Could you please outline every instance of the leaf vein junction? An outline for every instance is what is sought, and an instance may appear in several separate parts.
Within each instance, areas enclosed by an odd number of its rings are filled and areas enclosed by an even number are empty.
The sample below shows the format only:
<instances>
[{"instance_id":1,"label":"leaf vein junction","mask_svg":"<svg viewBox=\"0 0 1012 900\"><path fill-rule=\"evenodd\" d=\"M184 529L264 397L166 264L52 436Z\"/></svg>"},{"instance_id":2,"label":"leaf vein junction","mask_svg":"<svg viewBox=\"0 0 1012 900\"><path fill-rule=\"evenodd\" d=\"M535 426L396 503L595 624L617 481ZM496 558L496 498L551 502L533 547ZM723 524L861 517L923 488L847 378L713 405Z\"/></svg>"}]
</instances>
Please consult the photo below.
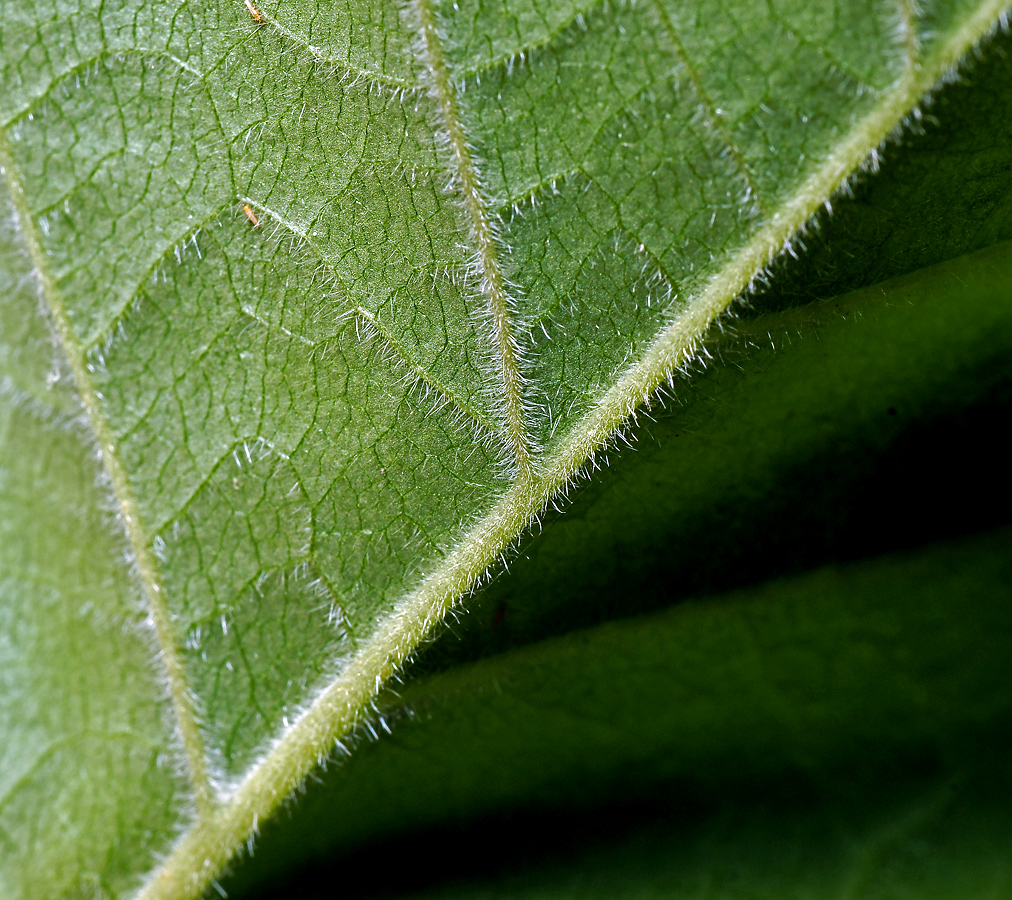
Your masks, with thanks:
<instances>
[{"instance_id":1,"label":"leaf vein junction","mask_svg":"<svg viewBox=\"0 0 1012 900\"><path fill-rule=\"evenodd\" d=\"M717 108L705 87L699 73L690 59L669 15L660 0L654 0L654 5L659 16L681 62L693 90L701 104L704 124L711 130L717 139L729 152L746 185L745 202L754 204L761 212L763 204L755 185L752 175L740 149L735 142L731 133L722 120L722 112Z\"/></svg>"},{"instance_id":2,"label":"leaf vein junction","mask_svg":"<svg viewBox=\"0 0 1012 900\"><path fill-rule=\"evenodd\" d=\"M454 163L453 180L461 194L469 222L472 240L476 248L475 264L491 327L497 373L501 381L504 426L512 454L515 472L521 479L530 479L534 472L527 417L523 399L522 349L519 342L513 317L515 303L500 264L495 235L475 163L465 134L430 0L416 0L415 4L425 53L425 60L440 118Z\"/></svg>"},{"instance_id":3,"label":"leaf vein junction","mask_svg":"<svg viewBox=\"0 0 1012 900\"><path fill-rule=\"evenodd\" d=\"M172 63L182 70L203 81L205 75L177 57L164 51L139 48L125 48L114 50L103 49L84 58L55 75L43 89L28 97L25 103L19 108L12 111L9 116L0 123L0 128L7 131L20 119L40 108L45 101L50 98L57 87L73 77L86 73L88 69L111 57L116 58L138 57L164 60Z\"/></svg>"},{"instance_id":4,"label":"leaf vein junction","mask_svg":"<svg viewBox=\"0 0 1012 900\"><path fill-rule=\"evenodd\" d=\"M330 56L293 32L264 10L257 10L261 20L256 27L261 27L266 24L289 41L305 50L317 61L333 69L342 71L356 81L369 83L377 88L384 88L401 95L412 95L420 92L420 88L407 80L357 67L345 61Z\"/></svg>"},{"instance_id":5,"label":"leaf vein junction","mask_svg":"<svg viewBox=\"0 0 1012 900\"><path fill-rule=\"evenodd\" d=\"M348 305L346 312L357 316L364 326L375 331L417 379L424 383L425 387L451 403L478 428L483 432L494 433L496 428L488 419L420 363L413 359L405 347L379 319L374 312L357 303ZM353 294L333 264L327 258L320 247L307 232L280 217L277 213L249 198L242 198L265 216L269 216L279 228L289 232L309 249L334 281L350 298ZM326 341L314 341L281 328L286 334L316 348L326 345ZM244 308L243 313L270 327L258 316L254 315Z\"/></svg>"}]
</instances>

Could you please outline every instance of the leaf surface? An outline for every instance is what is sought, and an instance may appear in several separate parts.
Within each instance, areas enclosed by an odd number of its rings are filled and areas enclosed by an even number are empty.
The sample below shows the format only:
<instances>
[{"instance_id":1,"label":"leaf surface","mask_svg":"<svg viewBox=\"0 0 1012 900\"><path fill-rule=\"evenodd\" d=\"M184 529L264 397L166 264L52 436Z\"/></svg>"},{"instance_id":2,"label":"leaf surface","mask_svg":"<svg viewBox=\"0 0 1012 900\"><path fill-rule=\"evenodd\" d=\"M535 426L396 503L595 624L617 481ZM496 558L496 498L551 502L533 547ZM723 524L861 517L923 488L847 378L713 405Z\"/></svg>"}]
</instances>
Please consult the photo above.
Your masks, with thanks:
<instances>
[{"instance_id":1,"label":"leaf surface","mask_svg":"<svg viewBox=\"0 0 1012 900\"><path fill-rule=\"evenodd\" d=\"M231 892L284 879L293 866L318 860L320 896L328 897L329 873L349 866L371 842L405 836L365 852L408 857L398 884L459 881L461 868L492 883L511 869L514 853L579 879L589 863L579 847L625 842L625 830L611 833L606 810L584 825L585 810L611 803L620 819L652 821L689 840L706 828L702 814L767 817L789 833L810 813L833 820L841 797L853 791L851 815L903 781L915 796L953 779L1008 778L1002 750L1012 718L1006 658L1012 634L1007 507L1010 491L998 434L1012 401L1012 245L1006 244L844 297L759 317L717 345L726 364L692 378L692 392L658 419L647 438L526 547L509 574L479 594L469 617L421 658L412 678L381 706L394 737L364 741L347 761L330 769L290 814L264 830L258 849L226 884ZM999 848L1011 838L1003 818L984 829ZM994 865L966 848L967 876ZM755 834L744 826L727 851L748 847ZM698 595L735 579L746 579L738 591ZM561 634L563 627L618 617L623 619ZM377 889L367 877L351 881L365 897ZM436 847L461 843L460 851L443 862ZM967 760L995 756L984 774ZM946 472L944 466L968 462L973 470ZM781 794L798 805L778 810Z\"/></svg>"},{"instance_id":2,"label":"leaf surface","mask_svg":"<svg viewBox=\"0 0 1012 900\"><path fill-rule=\"evenodd\" d=\"M393 5L5 4L2 17L3 319L3 590L6 733L23 734L4 755L0 883L12 897L128 891L184 833L144 894L177 898L201 892L251 832L357 722L386 678L662 382L690 359L708 326L1001 16L1002 2L850 5L844 20L820 5L687 4L451 6L421 0L406 12ZM26 810L46 810L43 830Z\"/></svg>"}]
</instances>

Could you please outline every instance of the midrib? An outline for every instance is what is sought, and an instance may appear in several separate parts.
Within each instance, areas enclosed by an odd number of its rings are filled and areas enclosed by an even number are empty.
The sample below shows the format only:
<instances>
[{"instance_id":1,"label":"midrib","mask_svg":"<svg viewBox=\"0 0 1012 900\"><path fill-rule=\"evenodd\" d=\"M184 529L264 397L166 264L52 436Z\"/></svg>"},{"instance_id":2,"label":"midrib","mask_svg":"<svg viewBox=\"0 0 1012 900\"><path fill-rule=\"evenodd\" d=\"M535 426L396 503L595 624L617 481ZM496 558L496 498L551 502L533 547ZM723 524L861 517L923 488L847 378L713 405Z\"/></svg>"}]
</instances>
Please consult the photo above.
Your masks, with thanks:
<instances>
[{"instance_id":1,"label":"midrib","mask_svg":"<svg viewBox=\"0 0 1012 900\"><path fill-rule=\"evenodd\" d=\"M209 780L205 750L187 680L185 668L173 630L166 596L159 569L109 423L102 409L99 395L95 388L81 344L73 330L65 305L50 268L6 132L0 127L0 164L16 213L18 226L39 282L39 291L49 315L52 331L65 356L99 451L103 466L112 487L153 624L160 654L168 681L173 708L182 741L198 816L204 820L214 808L214 795Z\"/></svg>"},{"instance_id":2,"label":"midrib","mask_svg":"<svg viewBox=\"0 0 1012 900\"><path fill-rule=\"evenodd\" d=\"M522 349L516 334L513 319L513 303L500 262L496 240L479 177L461 121L455 93L436 26L431 0L415 0L424 53L424 64L432 83L432 92L453 160L453 179L457 184L468 219L476 254L475 263L492 330L492 340L502 395L503 419L515 474L519 479L530 480L534 473L529 433L523 401L524 380L521 368Z\"/></svg>"}]
</instances>

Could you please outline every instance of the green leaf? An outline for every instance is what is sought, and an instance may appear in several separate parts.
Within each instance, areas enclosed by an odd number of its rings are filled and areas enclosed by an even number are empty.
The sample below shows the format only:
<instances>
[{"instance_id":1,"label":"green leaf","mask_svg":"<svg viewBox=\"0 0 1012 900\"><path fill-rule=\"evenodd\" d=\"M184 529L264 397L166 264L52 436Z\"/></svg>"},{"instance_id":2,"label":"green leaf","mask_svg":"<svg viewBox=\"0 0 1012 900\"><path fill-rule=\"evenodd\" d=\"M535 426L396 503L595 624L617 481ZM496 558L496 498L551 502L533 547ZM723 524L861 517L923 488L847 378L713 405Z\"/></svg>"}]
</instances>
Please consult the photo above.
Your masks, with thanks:
<instances>
[{"instance_id":1,"label":"green leaf","mask_svg":"<svg viewBox=\"0 0 1012 900\"><path fill-rule=\"evenodd\" d=\"M15 897L129 893L145 878L144 897L195 897L335 744L366 719L382 686L523 534L696 353L706 330L835 195L1003 15L1003 2L833 6L627 4L488 7L418 1L406 12L395 5L7 4L2 11L0 354L0 590L3 735L13 735L0 755L0 890ZM992 257L975 316L952 314L964 297L950 280L924 329L954 354L1000 346L1002 257ZM532 587L525 641L581 621L546 605ZM733 445L769 412L722 403L724 439ZM966 383L914 353L917 389ZM859 378L864 351L842 346L832 358L837 379ZM689 472L719 470L720 451L701 447ZM1007 236L987 229L952 241L962 250ZM865 277L823 271L823 281Z\"/></svg>"},{"instance_id":2,"label":"green leaf","mask_svg":"<svg viewBox=\"0 0 1012 900\"><path fill-rule=\"evenodd\" d=\"M907 758L937 758L936 782L962 778L980 746L1000 749L1012 719L1012 695L1006 661L1012 633L1008 527L968 538L957 536L993 524L979 508L981 492L1009 493L993 476L1004 457L989 423L1012 403L1012 244L1007 244L842 298L755 318L720 347L727 363L693 379L693 393L655 423L651 444L617 462L609 478L593 485L480 598L462 643L443 641L417 667L435 673L410 681L382 705L395 737L364 745L265 834L229 889L260 883L334 849L347 855L369 839L520 809L557 809L662 795L689 836L693 809L677 814L687 799L756 814L743 799L756 791L830 794L827 818L860 769L869 798L895 780ZM528 644L559 623L607 617L674 600L728 579L719 569L751 561L735 544L764 541L757 552L798 568L849 550L862 558L641 616ZM949 430L974 444L980 473L945 474L938 463L966 459L940 440ZM934 544L880 556L881 548L920 541L925 520ZM711 571L691 572L691 561L715 556ZM927 471L934 475L930 496L917 505ZM897 467L875 472L898 444ZM963 504L946 499L947 489L970 495ZM471 654L488 657L466 666L451 664ZM955 512L975 517L970 522L944 521ZM684 572L689 588L669 583ZM523 646L496 654L503 641ZM1007 524L1005 509L989 513ZM718 511L734 506L740 519ZM913 483L905 494L903 469Z\"/></svg>"}]
</instances>

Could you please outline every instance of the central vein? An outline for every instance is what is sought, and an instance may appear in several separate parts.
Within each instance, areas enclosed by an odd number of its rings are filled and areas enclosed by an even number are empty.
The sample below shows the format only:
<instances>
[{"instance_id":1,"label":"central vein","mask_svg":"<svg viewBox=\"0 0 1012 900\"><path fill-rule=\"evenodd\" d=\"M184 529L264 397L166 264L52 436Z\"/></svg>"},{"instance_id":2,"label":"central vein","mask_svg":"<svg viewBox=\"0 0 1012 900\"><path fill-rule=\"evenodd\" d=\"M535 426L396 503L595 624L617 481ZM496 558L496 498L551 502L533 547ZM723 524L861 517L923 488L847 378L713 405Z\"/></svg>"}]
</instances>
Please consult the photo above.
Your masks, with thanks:
<instances>
[{"instance_id":1,"label":"central vein","mask_svg":"<svg viewBox=\"0 0 1012 900\"><path fill-rule=\"evenodd\" d=\"M478 174L461 121L454 88L447 67L440 38L437 32L431 0L416 0L415 4L420 26L426 64L442 125L453 157L454 179L462 197L476 251L476 265L491 327L497 373L501 381L502 396L501 413L517 476L526 480L533 476L533 464L523 399L524 380L521 370L521 349L511 318L513 303L499 259L495 236Z\"/></svg>"}]
</instances>

